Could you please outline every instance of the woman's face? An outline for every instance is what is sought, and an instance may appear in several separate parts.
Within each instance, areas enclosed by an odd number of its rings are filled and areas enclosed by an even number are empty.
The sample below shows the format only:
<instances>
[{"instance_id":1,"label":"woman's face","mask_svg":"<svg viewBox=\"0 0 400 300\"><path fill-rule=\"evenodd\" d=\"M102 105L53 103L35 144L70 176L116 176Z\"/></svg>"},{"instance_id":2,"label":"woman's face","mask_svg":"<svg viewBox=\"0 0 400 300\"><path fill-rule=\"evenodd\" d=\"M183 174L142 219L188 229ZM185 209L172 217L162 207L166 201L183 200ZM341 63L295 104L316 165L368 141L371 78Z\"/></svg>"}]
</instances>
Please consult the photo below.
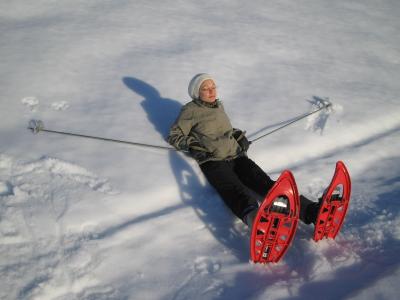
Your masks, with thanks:
<instances>
[{"instance_id":1,"label":"woman's face","mask_svg":"<svg viewBox=\"0 0 400 300\"><path fill-rule=\"evenodd\" d=\"M205 80L201 85L199 91L199 96L202 101L211 103L215 102L215 101L217 97L217 93L216 86L213 80L209 79L207 80Z\"/></svg>"}]
</instances>

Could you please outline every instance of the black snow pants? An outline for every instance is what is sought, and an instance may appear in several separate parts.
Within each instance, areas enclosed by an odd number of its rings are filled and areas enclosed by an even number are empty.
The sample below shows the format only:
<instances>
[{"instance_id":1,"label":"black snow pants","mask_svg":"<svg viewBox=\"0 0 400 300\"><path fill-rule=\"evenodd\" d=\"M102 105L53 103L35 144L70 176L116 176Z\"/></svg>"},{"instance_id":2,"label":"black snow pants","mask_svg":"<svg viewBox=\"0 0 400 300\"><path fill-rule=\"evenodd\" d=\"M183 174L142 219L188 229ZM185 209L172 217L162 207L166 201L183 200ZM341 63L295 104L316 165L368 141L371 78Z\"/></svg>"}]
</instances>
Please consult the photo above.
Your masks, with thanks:
<instances>
[{"instance_id":1,"label":"black snow pants","mask_svg":"<svg viewBox=\"0 0 400 300\"><path fill-rule=\"evenodd\" d=\"M214 187L225 203L237 217L243 220L246 214L250 211L258 207L258 203L257 198L264 198L275 183L258 165L246 156L242 156L235 159L227 161L210 161L200 165L202 171L210 184ZM300 196L300 219L307 224L311 222L307 216L307 209L308 205L314 203L303 196Z\"/></svg>"}]
</instances>

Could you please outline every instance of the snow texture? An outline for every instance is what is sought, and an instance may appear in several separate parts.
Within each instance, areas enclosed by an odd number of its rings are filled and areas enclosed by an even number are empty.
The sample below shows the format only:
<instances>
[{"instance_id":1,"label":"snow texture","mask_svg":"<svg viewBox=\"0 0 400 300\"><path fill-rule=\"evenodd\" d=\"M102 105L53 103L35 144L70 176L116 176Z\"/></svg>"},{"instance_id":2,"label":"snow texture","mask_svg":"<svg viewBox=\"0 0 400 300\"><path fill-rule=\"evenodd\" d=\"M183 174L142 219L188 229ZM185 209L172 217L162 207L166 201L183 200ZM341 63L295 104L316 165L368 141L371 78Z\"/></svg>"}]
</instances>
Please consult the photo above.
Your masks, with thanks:
<instances>
[{"instance_id":1,"label":"snow texture","mask_svg":"<svg viewBox=\"0 0 400 300\"><path fill-rule=\"evenodd\" d=\"M18 0L0 2L0 97L0 299L299 299L397 299L400 270L400 221L398 200L400 196L400 105L400 72L400 1L236 1L81 1ZM251 140L318 108L324 99L329 99L333 106L251 144L249 155L275 180L283 169L292 169L301 193L316 200L330 181L337 159L345 162L352 176L353 190L349 213L337 240L312 241L313 227L300 224L290 249L279 264L261 265L249 264L249 235L247 227L233 216L207 182L195 162L185 155L171 151L143 148L43 132L34 135L26 128L30 119L43 120L44 128L166 146L165 138L182 105L188 101L187 85L193 75L205 71L215 77L220 98L235 127L245 130Z\"/></svg>"}]
</instances>

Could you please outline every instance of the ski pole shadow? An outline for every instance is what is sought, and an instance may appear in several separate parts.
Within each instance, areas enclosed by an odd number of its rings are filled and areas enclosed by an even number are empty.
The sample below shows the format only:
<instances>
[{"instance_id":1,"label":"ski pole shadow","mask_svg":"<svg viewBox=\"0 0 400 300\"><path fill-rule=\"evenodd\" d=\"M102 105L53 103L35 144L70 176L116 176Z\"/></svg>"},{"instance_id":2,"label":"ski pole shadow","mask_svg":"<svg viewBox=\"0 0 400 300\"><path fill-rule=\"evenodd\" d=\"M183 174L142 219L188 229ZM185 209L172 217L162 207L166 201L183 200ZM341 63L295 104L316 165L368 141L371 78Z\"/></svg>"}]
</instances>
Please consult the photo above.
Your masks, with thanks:
<instances>
[{"instance_id":1,"label":"ski pole shadow","mask_svg":"<svg viewBox=\"0 0 400 300\"><path fill-rule=\"evenodd\" d=\"M205 227L214 237L218 241L225 246L241 261L248 261L248 241L239 228L235 227L235 219L217 196L215 191L207 184L203 184L200 179L201 173L200 169L196 166L192 167L188 159L183 154L173 151L169 151L169 158L171 167L180 191L180 196L183 203L193 208L198 218L203 222ZM157 89L142 80L132 77L123 77L124 84L135 93L143 97L143 99L140 104L147 115L148 119L153 125L156 131L161 135L164 140L167 138L170 127L178 116L182 105L179 101L172 99L162 97ZM189 223L187 228L191 228Z\"/></svg>"}]
</instances>

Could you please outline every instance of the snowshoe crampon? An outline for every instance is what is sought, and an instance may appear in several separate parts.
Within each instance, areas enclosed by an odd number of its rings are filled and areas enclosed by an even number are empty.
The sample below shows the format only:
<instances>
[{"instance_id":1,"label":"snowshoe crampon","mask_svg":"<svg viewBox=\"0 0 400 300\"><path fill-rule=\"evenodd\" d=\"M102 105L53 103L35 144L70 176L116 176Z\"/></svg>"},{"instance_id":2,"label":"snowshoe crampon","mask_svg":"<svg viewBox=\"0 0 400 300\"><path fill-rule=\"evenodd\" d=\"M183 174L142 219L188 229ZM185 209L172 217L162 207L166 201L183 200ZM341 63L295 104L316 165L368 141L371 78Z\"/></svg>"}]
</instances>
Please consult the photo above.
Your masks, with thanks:
<instances>
[{"instance_id":1,"label":"snowshoe crampon","mask_svg":"<svg viewBox=\"0 0 400 300\"><path fill-rule=\"evenodd\" d=\"M251 260L256 263L261 263L278 262L283 256L288 249L293 238L297 227L299 216L299 197L296 184L293 176L290 171L284 171L269 192L259 209L253 223L251 237Z\"/></svg>"},{"instance_id":2,"label":"snowshoe crampon","mask_svg":"<svg viewBox=\"0 0 400 300\"><path fill-rule=\"evenodd\" d=\"M334 175L330 184L323 196L321 204L315 225L313 240L318 241L324 238L329 238L334 239L337 235L341 228L348 209L351 191L351 182L349 173L343 162L337 161L336 167Z\"/></svg>"}]
</instances>

